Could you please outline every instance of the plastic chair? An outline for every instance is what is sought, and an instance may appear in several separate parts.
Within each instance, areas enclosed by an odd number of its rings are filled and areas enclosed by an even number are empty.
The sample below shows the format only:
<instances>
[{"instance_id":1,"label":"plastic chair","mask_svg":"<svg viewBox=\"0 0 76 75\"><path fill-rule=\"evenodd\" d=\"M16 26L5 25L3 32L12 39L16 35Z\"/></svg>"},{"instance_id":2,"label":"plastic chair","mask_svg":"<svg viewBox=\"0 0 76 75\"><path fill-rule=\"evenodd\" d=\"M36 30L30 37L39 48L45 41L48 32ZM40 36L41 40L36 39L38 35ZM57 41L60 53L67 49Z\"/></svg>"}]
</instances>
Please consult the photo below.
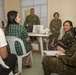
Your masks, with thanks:
<instances>
[{"instance_id":1,"label":"plastic chair","mask_svg":"<svg viewBox=\"0 0 76 75\"><path fill-rule=\"evenodd\" d=\"M32 66L33 65L32 52L33 51L31 51L27 53L26 54L26 50L23 42L20 38L13 36L6 36L6 39L10 47L11 53L13 53L17 55L18 59L18 71L22 73L22 58L27 56L30 55L31 59ZM15 42L17 41L21 44L23 52L23 55L18 56L16 52L15 46Z\"/></svg>"}]
</instances>

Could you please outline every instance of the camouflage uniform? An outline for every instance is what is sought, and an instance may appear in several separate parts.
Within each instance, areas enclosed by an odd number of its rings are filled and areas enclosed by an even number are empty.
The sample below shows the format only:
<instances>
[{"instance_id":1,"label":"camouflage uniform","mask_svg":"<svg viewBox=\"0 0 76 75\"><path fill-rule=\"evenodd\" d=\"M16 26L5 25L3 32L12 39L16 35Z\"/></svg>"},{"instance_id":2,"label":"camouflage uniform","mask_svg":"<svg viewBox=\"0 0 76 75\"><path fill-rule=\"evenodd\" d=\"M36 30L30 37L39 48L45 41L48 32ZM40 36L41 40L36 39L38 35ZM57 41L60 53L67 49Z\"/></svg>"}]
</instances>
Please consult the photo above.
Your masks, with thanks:
<instances>
[{"instance_id":1,"label":"camouflage uniform","mask_svg":"<svg viewBox=\"0 0 76 75\"><path fill-rule=\"evenodd\" d=\"M50 50L55 49L56 49L56 46L59 46L63 48L64 49L68 49L73 45L75 41L75 37L74 33L70 30L66 32L65 33L62 38L62 39L59 40L55 43L53 48L52 47L50 44L49 47Z\"/></svg>"},{"instance_id":2,"label":"camouflage uniform","mask_svg":"<svg viewBox=\"0 0 76 75\"><path fill-rule=\"evenodd\" d=\"M60 34L60 30L62 23L63 22L59 19L55 20L56 19L53 19L50 24L50 32L52 32L52 33L49 37L49 44L52 43L53 39L54 41L55 43L57 41ZM53 31L53 29L54 29L54 30Z\"/></svg>"},{"instance_id":3,"label":"camouflage uniform","mask_svg":"<svg viewBox=\"0 0 76 75\"><path fill-rule=\"evenodd\" d=\"M42 63L44 71L44 75L50 75L52 73L58 73L60 75L76 75L76 42L70 49L64 50L66 51L65 54L67 55L63 56L59 56L58 58L54 57L46 56L44 57Z\"/></svg>"},{"instance_id":4,"label":"camouflage uniform","mask_svg":"<svg viewBox=\"0 0 76 75\"><path fill-rule=\"evenodd\" d=\"M33 25L40 25L40 21L38 16L36 15L35 14L32 18L31 15L28 15L25 20L24 25L25 27L28 23L28 26Z\"/></svg>"}]
</instances>

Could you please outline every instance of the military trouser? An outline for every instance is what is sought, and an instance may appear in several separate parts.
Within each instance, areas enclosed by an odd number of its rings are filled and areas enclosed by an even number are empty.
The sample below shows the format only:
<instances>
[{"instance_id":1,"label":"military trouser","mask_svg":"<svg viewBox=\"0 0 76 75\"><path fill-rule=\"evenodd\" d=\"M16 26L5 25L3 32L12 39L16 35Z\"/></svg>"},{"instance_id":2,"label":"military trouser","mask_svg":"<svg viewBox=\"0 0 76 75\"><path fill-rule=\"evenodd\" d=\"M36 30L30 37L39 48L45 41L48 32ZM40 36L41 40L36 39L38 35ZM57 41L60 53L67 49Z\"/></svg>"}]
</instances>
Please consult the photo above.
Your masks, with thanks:
<instances>
[{"instance_id":1,"label":"military trouser","mask_svg":"<svg viewBox=\"0 0 76 75\"><path fill-rule=\"evenodd\" d=\"M57 42L58 38L60 34L60 32L58 33L52 33L49 37L49 44L53 43L51 42L54 41L54 43Z\"/></svg>"},{"instance_id":2,"label":"military trouser","mask_svg":"<svg viewBox=\"0 0 76 75\"><path fill-rule=\"evenodd\" d=\"M59 59L55 57L54 57L47 56L43 58L42 62L44 73L44 75L51 75L51 73L56 73L60 75L76 75L76 67L71 67L66 65Z\"/></svg>"}]
</instances>

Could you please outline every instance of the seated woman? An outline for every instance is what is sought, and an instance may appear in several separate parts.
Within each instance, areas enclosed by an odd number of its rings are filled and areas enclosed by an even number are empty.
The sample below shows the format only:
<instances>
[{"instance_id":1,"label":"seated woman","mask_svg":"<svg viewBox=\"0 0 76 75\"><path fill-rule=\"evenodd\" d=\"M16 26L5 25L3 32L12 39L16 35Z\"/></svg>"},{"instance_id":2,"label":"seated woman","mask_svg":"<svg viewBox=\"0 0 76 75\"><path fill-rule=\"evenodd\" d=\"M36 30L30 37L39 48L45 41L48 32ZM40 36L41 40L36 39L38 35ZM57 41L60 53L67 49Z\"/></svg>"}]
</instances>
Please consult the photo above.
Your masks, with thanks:
<instances>
[{"instance_id":1,"label":"seated woman","mask_svg":"<svg viewBox=\"0 0 76 75\"><path fill-rule=\"evenodd\" d=\"M26 52L28 52L32 50L31 41L29 37L26 29L24 29L26 28L21 25L19 25L21 19L19 13L16 11L9 11L7 15L8 20L6 29L5 30L6 35L9 36L15 36L21 39L24 43L26 50ZM23 54L21 46L18 41L17 43L16 41L15 45L16 47L16 51L18 55L22 55ZM30 56L31 55L27 56L27 57L24 64L26 68L27 67L31 67L29 64Z\"/></svg>"},{"instance_id":2,"label":"seated woman","mask_svg":"<svg viewBox=\"0 0 76 75\"><path fill-rule=\"evenodd\" d=\"M55 12L53 15L54 19L52 19L50 23L50 28L49 26L50 30L51 34L52 33L49 37L49 44L52 43L50 44L57 42L58 38L60 34L60 31L62 24L61 18L60 20L59 17L60 16L58 12Z\"/></svg>"},{"instance_id":3,"label":"seated woman","mask_svg":"<svg viewBox=\"0 0 76 75\"><path fill-rule=\"evenodd\" d=\"M76 75L76 42L73 42L73 40L71 40L75 38L72 38L74 36L72 32L71 33L70 29L72 25L71 21L65 21L63 24L64 29L66 33L64 34L68 35L64 38L63 38L62 42L61 40L60 43L57 45L61 46L59 44L63 45L60 47L64 46L64 49L66 50L63 50L66 55L62 56L63 55L56 54L56 57L54 56L55 57L51 56L45 56L42 61L43 71L44 69L44 75L50 75L52 73L58 73L60 75ZM64 43L65 45L65 41L63 41L65 38L67 42L65 46ZM68 39L69 37L70 39L68 41ZM69 43L71 42L74 44ZM67 36L68 38L66 39ZM71 35L71 38L70 37Z\"/></svg>"},{"instance_id":4,"label":"seated woman","mask_svg":"<svg viewBox=\"0 0 76 75\"><path fill-rule=\"evenodd\" d=\"M63 28L65 32L65 33L62 38L53 44L49 45L49 50L53 50L53 49L57 50L55 49L60 50L64 53L66 48L67 49L68 49L74 44L75 40L75 36L72 30L73 29L73 25L71 21L67 20L63 23Z\"/></svg>"},{"instance_id":5,"label":"seated woman","mask_svg":"<svg viewBox=\"0 0 76 75\"><path fill-rule=\"evenodd\" d=\"M0 59L0 75L9 75L9 74L12 71L14 72L15 69L15 65L17 60L17 58L15 54L8 54L7 47L6 46L7 46L7 44L3 30L0 28L0 56L2 58L2 60ZM2 63L4 61L4 62L8 66L7 68L6 67L4 67L5 65ZM2 60L4 60L2 61ZM13 60L12 59L13 59ZM4 66L3 65L4 65ZM9 67L9 68L8 68Z\"/></svg>"}]
</instances>

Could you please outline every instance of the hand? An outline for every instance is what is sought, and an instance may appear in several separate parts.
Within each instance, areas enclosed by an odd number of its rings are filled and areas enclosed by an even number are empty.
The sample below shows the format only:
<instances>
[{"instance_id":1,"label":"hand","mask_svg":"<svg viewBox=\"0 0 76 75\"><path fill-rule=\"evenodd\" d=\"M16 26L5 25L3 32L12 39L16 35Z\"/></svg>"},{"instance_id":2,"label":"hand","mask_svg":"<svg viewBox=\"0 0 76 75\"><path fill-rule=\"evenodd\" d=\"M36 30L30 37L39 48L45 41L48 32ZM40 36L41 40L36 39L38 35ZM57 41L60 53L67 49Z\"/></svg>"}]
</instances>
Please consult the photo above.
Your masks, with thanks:
<instances>
[{"instance_id":1,"label":"hand","mask_svg":"<svg viewBox=\"0 0 76 75\"><path fill-rule=\"evenodd\" d=\"M51 46L54 47L54 42L53 43L52 41Z\"/></svg>"},{"instance_id":2,"label":"hand","mask_svg":"<svg viewBox=\"0 0 76 75\"><path fill-rule=\"evenodd\" d=\"M31 43L31 40L29 36L28 38L26 38L27 43Z\"/></svg>"},{"instance_id":3,"label":"hand","mask_svg":"<svg viewBox=\"0 0 76 75\"><path fill-rule=\"evenodd\" d=\"M57 58L61 55L57 53L55 55Z\"/></svg>"},{"instance_id":4,"label":"hand","mask_svg":"<svg viewBox=\"0 0 76 75\"><path fill-rule=\"evenodd\" d=\"M57 50L63 53L65 53L65 51L62 47L58 46L57 45Z\"/></svg>"}]
</instances>

